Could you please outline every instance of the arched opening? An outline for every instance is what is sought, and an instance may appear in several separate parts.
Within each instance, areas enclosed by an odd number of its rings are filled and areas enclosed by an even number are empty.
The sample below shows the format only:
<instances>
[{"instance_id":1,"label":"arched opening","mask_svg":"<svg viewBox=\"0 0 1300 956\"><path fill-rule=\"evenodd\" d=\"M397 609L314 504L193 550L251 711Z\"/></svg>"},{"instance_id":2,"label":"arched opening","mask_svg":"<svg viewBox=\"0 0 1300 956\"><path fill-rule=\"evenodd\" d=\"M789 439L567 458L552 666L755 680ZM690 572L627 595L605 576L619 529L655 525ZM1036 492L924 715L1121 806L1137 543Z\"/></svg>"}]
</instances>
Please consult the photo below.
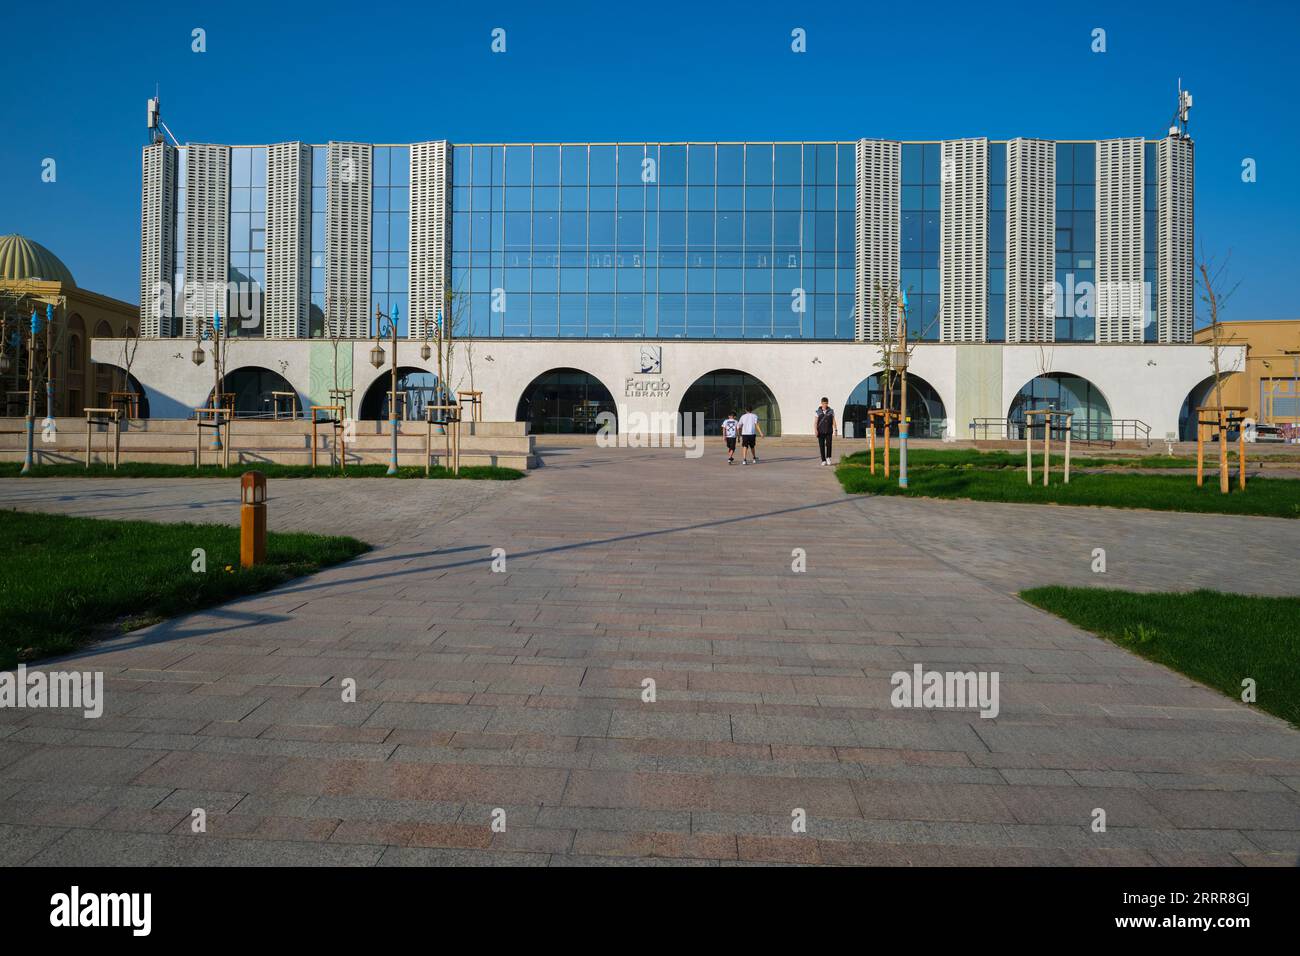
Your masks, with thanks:
<instances>
[{"instance_id":1,"label":"arched opening","mask_svg":"<svg viewBox=\"0 0 1300 956\"><path fill-rule=\"evenodd\" d=\"M274 392L294 393L293 401L301 417L301 402L296 390L282 375L265 368L250 366L230 371L223 376L222 390L225 394L233 395L233 413L236 418L271 418L274 411ZM287 399L281 399L282 412L287 410ZM205 404L211 405L211 392Z\"/></svg>"},{"instance_id":2,"label":"arched opening","mask_svg":"<svg viewBox=\"0 0 1300 956\"><path fill-rule=\"evenodd\" d=\"M437 376L432 372L414 367L399 367L397 371L398 416L406 420L421 420L424 416L424 409L428 403L449 404L440 400ZM361 420L387 420L389 416L389 398L392 387L392 374L390 369L376 379L368 388L361 403L359 416Z\"/></svg>"},{"instance_id":3,"label":"arched opening","mask_svg":"<svg viewBox=\"0 0 1300 956\"><path fill-rule=\"evenodd\" d=\"M909 418L909 436L915 438L944 438L947 426L946 409L936 389L920 376L909 374L907 378L907 414ZM877 372L860 382L847 399L841 417L844 426L853 425L852 433L856 438L867 435L869 409L885 408L884 374ZM898 404L897 393L898 383L891 383L892 405L896 408ZM891 426L891 434L898 435L898 425ZM878 434L883 433L883 427L877 423Z\"/></svg>"},{"instance_id":4,"label":"arched opening","mask_svg":"<svg viewBox=\"0 0 1300 956\"><path fill-rule=\"evenodd\" d=\"M131 392L135 397L134 410L130 409L119 396L99 407L113 407L121 409L131 418L141 419L150 418L149 404L147 393L137 378L132 374L127 373L125 369L111 363L93 363L98 371L107 370L119 383L124 383L124 387L114 389L119 392ZM210 403L210 393L204 404ZM84 410L84 400L82 407L77 413Z\"/></svg>"},{"instance_id":5,"label":"arched opening","mask_svg":"<svg viewBox=\"0 0 1300 956\"><path fill-rule=\"evenodd\" d=\"M94 372L93 390L96 407L108 407L111 393L125 391L125 372L120 368L108 363L91 362ZM108 321L100 320L95 327L93 339L105 339L114 337Z\"/></svg>"},{"instance_id":6,"label":"arched opening","mask_svg":"<svg viewBox=\"0 0 1300 956\"><path fill-rule=\"evenodd\" d=\"M132 392L136 397L136 416L141 419L146 419L150 417L150 413L147 393L135 376L128 374L127 378L128 390Z\"/></svg>"},{"instance_id":7,"label":"arched opening","mask_svg":"<svg viewBox=\"0 0 1300 956\"><path fill-rule=\"evenodd\" d=\"M1048 373L1036 377L1024 385L1013 399L1008 414L1008 437L1014 439L1024 438L1025 411L1048 409L1074 412L1071 428L1072 437L1077 440L1113 441L1112 417L1108 402L1097 387L1087 379L1065 373ZM1043 428L1040 420L1033 426L1034 436L1041 437ZM1063 435L1063 424L1053 423L1053 437L1059 432Z\"/></svg>"},{"instance_id":8,"label":"arched opening","mask_svg":"<svg viewBox=\"0 0 1300 956\"><path fill-rule=\"evenodd\" d=\"M534 434L592 434L599 430L600 424L598 418L602 413L617 414L613 397L604 384L594 376L575 368L556 368L537 376L524 391L517 406L516 420L530 423L530 432Z\"/></svg>"},{"instance_id":9,"label":"arched opening","mask_svg":"<svg viewBox=\"0 0 1300 956\"><path fill-rule=\"evenodd\" d=\"M723 422L732 411L738 416L750 408L757 415L763 435L773 437L781 435L781 420L779 406L771 390L758 378L745 372L733 369L719 369L707 373L695 381L687 390L679 403L680 429L682 434L698 433L697 416L703 415L703 435L718 435Z\"/></svg>"},{"instance_id":10,"label":"arched opening","mask_svg":"<svg viewBox=\"0 0 1300 956\"><path fill-rule=\"evenodd\" d=\"M1188 394L1181 406L1179 416L1179 441L1196 441L1197 428L1194 408L1215 404L1214 395L1215 378L1212 374L1196 385ZM1234 372L1223 376L1224 386Z\"/></svg>"}]
</instances>

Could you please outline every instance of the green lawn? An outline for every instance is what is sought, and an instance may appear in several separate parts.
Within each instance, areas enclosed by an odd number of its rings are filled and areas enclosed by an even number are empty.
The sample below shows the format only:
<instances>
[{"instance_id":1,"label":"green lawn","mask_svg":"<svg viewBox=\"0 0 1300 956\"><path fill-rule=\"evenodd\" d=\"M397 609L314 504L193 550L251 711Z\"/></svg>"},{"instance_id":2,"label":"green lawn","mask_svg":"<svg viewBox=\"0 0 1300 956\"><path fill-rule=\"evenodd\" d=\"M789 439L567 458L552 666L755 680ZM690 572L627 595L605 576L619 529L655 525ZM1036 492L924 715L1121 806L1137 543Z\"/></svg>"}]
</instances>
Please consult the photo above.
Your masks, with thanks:
<instances>
[{"instance_id":1,"label":"green lawn","mask_svg":"<svg viewBox=\"0 0 1300 956\"><path fill-rule=\"evenodd\" d=\"M296 533L269 533L266 564L247 569L239 568L239 528L228 526L112 521L0 509L0 538L5 552L0 564L0 668L73 650L90 638L128 630L180 613L217 604L240 595L263 590L364 553L370 546L352 538ZM195 548L206 550L206 573L192 571Z\"/></svg>"},{"instance_id":2,"label":"green lawn","mask_svg":"<svg viewBox=\"0 0 1300 956\"><path fill-rule=\"evenodd\" d=\"M1024 600L1148 658L1186 675L1237 700L1241 700L1243 679L1250 678L1256 682L1256 706L1300 726L1300 597L1257 597L1200 590L1190 593L1140 593L1109 589L1045 587L1020 592Z\"/></svg>"},{"instance_id":3,"label":"green lawn","mask_svg":"<svg viewBox=\"0 0 1300 956\"><path fill-rule=\"evenodd\" d=\"M50 464L34 466L28 477L210 478L215 477L236 478L249 471L259 471L268 478L329 478L386 477L386 464L349 465L345 474L327 466L291 465L252 463L233 465L228 469L212 466L196 468L192 465L125 462L116 470L106 464L94 463L88 470L83 464ZM514 480L524 477L524 472L517 469L494 466L463 466L458 477L446 468L433 467L428 477L438 479ZM404 479L425 478L425 469L420 466L400 466L395 477ZM0 477L18 477L21 471L21 462L0 462Z\"/></svg>"},{"instance_id":4,"label":"green lawn","mask_svg":"<svg viewBox=\"0 0 1300 956\"><path fill-rule=\"evenodd\" d=\"M942 467L976 467L992 469L1010 468L1023 470L1025 465L1024 451L961 449L914 449L909 449L909 464ZM1179 469L1196 468L1195 458L1154 454L1150 455L1083 455L1076 447L1071 454L1072 473L1075 467L1097 467L1143 469ZM1253 455L1248 452L1247 459L1248 467L1263 462L1300 464L1300 456L1274 455ZM1217 449L1208 448L1204 467L1217 475ZM1054 441L1051 459L1054 467L1065 463L1059 442ZM852 463L868 463L868 452L860 451L844 457L844 461ZM1041 440L1036 440L1034 458L1035 467L1041 470L1042 459ZM1235 474L1236 462L1235 445L1229 457L1230 470ZM895 440L891 444L891 461L898 461L897 444ZM878 441L877 452L878 468L883 460L883 450Z\"/></svg>"},{"instance_id":5,"label":"green lawn","mask_svg":"<svg viewBox=\"0 0 1300 956\"><path fill-rule=\"evenodd\" d=\"M1072 471L1070 485L1064 484L1060 468L1054 468L1050 486L1042 488L1040 456L1033 486L1026 483L1023 457L1006 452L980 452L972 450L919 450L909 453L909 488L899 489L897 481L897 453L892 454L891 477L883 476L883 457L878 448L877 473L873 477L868 470L865 453L850 454L837 468L837 476L848 493L910 496L1024 503L1041 503L1299 518L1300 514L1300 480L1276 478L1252 479L1244 493L1236 489L1235 474L1230 495L1219 494L1217 473L1208 476L1204 486L1197 488L1193 476L1132 474L1125 469L1100 474Z\"/></svg>"}]
</instances>

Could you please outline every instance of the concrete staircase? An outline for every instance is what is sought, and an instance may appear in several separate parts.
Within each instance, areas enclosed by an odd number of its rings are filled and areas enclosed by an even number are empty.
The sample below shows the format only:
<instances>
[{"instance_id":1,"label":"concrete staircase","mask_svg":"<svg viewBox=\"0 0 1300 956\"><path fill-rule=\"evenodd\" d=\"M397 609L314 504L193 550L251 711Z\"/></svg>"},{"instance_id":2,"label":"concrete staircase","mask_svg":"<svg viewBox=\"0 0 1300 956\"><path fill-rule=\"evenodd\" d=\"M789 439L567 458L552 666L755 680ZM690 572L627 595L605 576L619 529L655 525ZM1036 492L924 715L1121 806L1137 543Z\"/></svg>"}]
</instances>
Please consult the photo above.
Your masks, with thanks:
<instances>
[{"instance_id":1,"label":"concrete staircase","mask_svg":"<svg viewBox=\"0 0 1300 956\"><path fill-rule=\"evenodd\" d=\"M304 465L311 464L311 426L309 421L236 419L230 425L231 465L265 463ZM527 434L527 422L464 422L461 427L461 467L491 465L523 470L539 466L532 435ZM194 419L140 419L122 423L121 461L194 465L197 429ZM54 442L42 441L41 417L37 417L34 446L36 464L84 463L86 447L85 418L57 418ZM356 421L354 441L346 443L347 464L387 464L391 450L387 422ZM397 455L400 465L424 466L427 428L423 421L400 422ZM0 462L23 461L24 419L0 417ZM92 462L112 461L112 430L107 426L92 426ZM317 464L330 465L336 438L332 426L322 425L317 428ZM446 440L435 425L432 441L432 464L444 464ZM202 438L203 463L216 464L219 456L210 449L214 429L204 428Z\"/></svg>"}]
</instances>

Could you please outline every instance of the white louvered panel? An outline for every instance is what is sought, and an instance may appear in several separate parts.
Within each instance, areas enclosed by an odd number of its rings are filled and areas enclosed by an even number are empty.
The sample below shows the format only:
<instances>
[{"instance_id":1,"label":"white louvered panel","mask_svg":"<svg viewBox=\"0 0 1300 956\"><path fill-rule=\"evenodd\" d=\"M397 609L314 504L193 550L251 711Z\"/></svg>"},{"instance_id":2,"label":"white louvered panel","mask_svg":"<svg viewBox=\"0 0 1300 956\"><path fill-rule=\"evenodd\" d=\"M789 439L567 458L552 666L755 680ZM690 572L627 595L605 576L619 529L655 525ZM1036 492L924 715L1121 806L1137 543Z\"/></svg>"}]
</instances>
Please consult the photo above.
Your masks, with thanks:
<instances>
[{"instance_id":1,"label":"white louvered panel","mask_svg":"<svg viewBox=\"0 0 1300 956\"><path fill-rule=\"evenodd\" d=\"M307 337L310 290L310 188L311 154L309 146L296 142L271 145L267 151L267 196L265 334L268 338Z\"/></svg>"},{"instance_id":2,"label":"white louvered panel","mask_svg":"<svg viewBox=\"0 0 1300 956\"><path fill-rule=\"evenodd\" d=\"M365 338L369 331L371 276L373 152L370 144L330 142L327 151L326 282L326 335Z\"/></svg>"},{"instance_id":3,"label":"white louvered panel","mask_svg":"<svg viewBox=\"0 0 1300 956\"><path fill-rule=\"evenodd\" d=\"M942 142L940 286L940 338L946 342L982 342L987 340L987 242L988 214L987 139L977 138Z\"/></svg>"},{"instance_id":4,"label":"white louvered panel","mask_svg":"<svg viewBox=\"0 0 1300 956\"><path fill-rule=\"evenodd\" d=\"M1143 341L1143 207L1144 141L1139 137L1131 137L1097 142L1096 195L1097 278L1096 299L1096 341L1100 343L1139 343Z\"/></svg>"},{"instance_id":5,"label":"white louvered panel","mask_svg":"<svg viewBox=\"0 0 1300 956\"><path fill-rule=\"evenodd\" d=\"M409 336L416 339L435 334L439 310L443 309L447 321L451 318L447 297L448 289L451 211L449 202L452 173L451 151L446 140L412 144L410 151L409 304L410 311Z\"/></svg>"},{"instance_id":6,"label":"white louvered panel","mask_svg":"<svg viewBox=\"0 0 1300 956\"><path fill-rule=\"evenodd\" d=\"M142 158L141 245L140 282L140 336L144 338L170 337L174 334L173 315L174 296L171 287L175 270L175 232L177 153L175 147L159 142L144 148Z\"/></svg>"},{"instance_id":7,"label":"white louvered panel","mask_svg":"<svg viewBox=\"0 0 1300 956\"><path fill-rule=\"evenodd\" d=\"M898 292L900 273L900 210L901 144L896 142L863 139L856 144L856 199L855 232L856 245L855 308L857 341L881 342L893 331L891 299Z\"/></svg>"},{"instance_id":8,"label":"white louvered panel","mask_svg":"<svg viewBox=\"0 0 1300 956\"><path fill-rule=\"evenodd\" d=\"M1157 256L1157 312L1158 340L1163 343L1187 343L1193 341L1195 289L1194 234L1194 147L1190 139L1172 136L1158 143Z\"/></svg>"},{"instance_id":9,"label":"white louvered panel","mask_svg":"<svg viewBox=\"0 0 1300 956\"><path fill-rule=\"evenodd\" d=\"M1007 342L1052 342L1055 337L1055 323L1053 289L1055 277L1056 146L1053 141L1019 138L1007 142L1006 298L1007 299Z\"/></svg>"},{"instance_id":10,"label":"white louvered panel","mask_svg":"<svg viewBox=\"0 0 1300 956\"><path fill-rule=\"evenodd\" d=\"M194 337L200 321L210 320L216 311L226 312L226 292L229 274L229 185L230 147L207 144L190 144L187 148L184 326L182 335Z\"/></svg>"}]
</instances>

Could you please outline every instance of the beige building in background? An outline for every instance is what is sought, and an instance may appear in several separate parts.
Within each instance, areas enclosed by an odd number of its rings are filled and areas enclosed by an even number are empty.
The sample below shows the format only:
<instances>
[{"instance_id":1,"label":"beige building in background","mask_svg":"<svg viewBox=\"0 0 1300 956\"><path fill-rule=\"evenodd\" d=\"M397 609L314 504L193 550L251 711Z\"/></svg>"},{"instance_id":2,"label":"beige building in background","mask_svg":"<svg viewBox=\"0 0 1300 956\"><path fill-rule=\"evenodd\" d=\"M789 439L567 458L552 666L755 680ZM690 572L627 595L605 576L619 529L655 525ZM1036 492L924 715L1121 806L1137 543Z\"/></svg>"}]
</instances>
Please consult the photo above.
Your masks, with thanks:
<instances>
[{"instance_id":1,"label":"beige building in background","mask_svg":"<svg viewBox=\"0 0 1300 956\"><path fill-rule=\"evenodd\" d=\"M1232 321L1220 323L1221 342L1225 345L1245 349L1244 367L1227 364L1224 369L1233 371L1224 382L1224 405L1248 407L1247 415L1264 424L1300 424L1300 319ZM1197 344L1212 344L1211 328L1197 330L1194 339ZM1207 389L1206 404L1214 402Z\"/></svg>"},{"instance_id":2,"label":"beige building in background","mask_svg":"<svg viewBox=\"0 0 1300 956\"><path fill-rule=\"evenodd\" d=\"M26 332L33 309L39 313L43 326L47 303L54 306L54 354L55 416L79 416L85 407L107 407L111 392L126 390L125 355L121 356L112 364L98 364L91 360L91 339L119 339L118 352L128 348L139 321L139 306L78 287L69 268L47 248L25 237L13 234L0 237L0 310L4 325L0 385L3 395L3 415L20 416L26 413L27 365ZM45 371L42 353L38 353L37 415L45 415ZM16 348L12 338L19 329L23 332L22 346Z\"/></svg>"}]
</instances>

